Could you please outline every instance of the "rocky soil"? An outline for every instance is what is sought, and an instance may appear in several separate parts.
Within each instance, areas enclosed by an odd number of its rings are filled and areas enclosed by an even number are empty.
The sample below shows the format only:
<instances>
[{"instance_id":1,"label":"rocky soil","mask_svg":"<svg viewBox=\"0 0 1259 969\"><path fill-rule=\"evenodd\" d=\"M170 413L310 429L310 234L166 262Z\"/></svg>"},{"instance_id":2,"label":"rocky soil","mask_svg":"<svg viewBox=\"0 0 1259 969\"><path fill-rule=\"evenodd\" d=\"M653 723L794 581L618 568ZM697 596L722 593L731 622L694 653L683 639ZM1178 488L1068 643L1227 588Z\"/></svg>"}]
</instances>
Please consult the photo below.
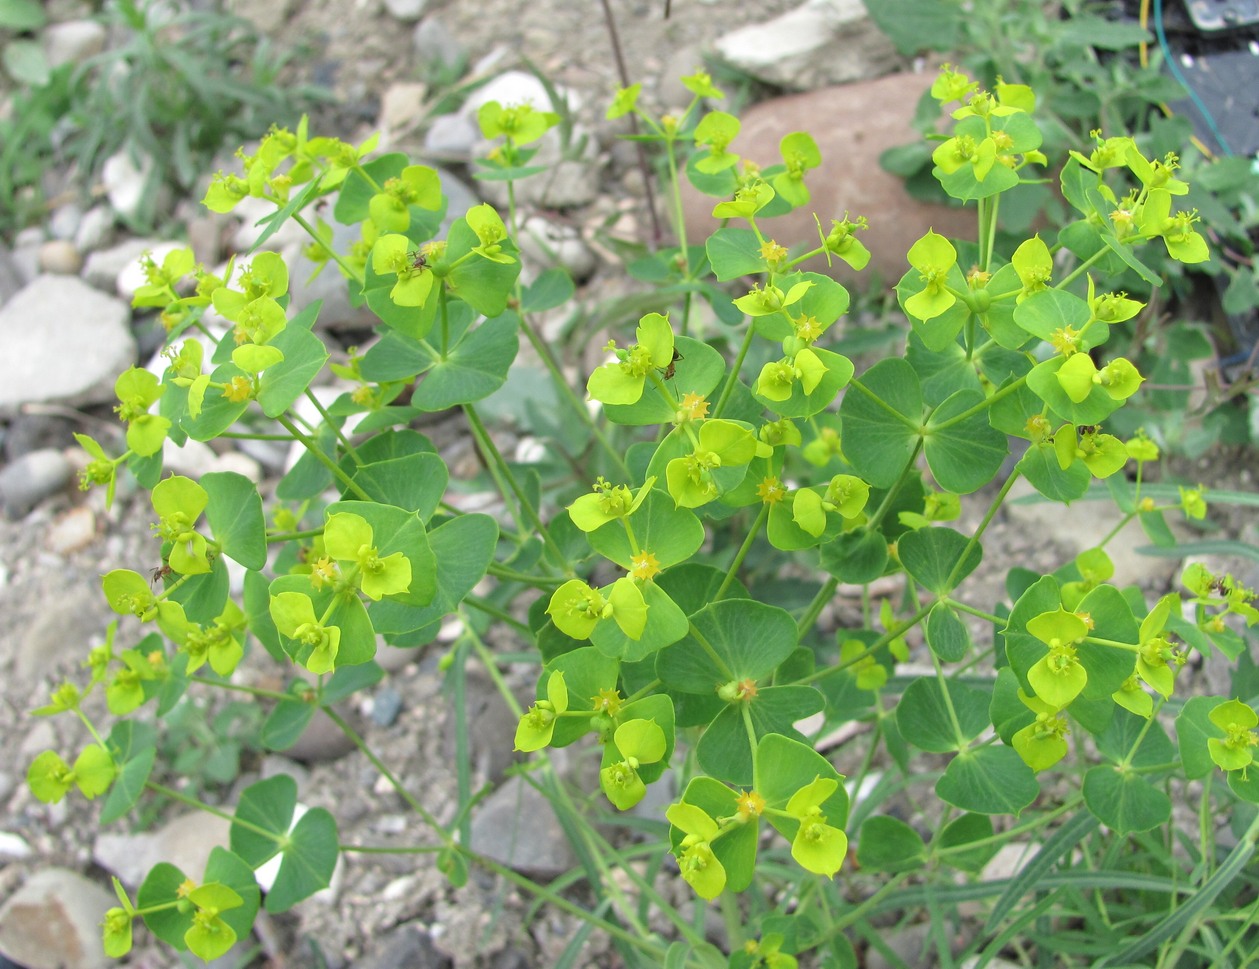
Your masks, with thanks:
<instances>
[{"instance_id":1,"label":"rocky soil","mask_svg":"<svg viewBox=\"0 0 1259 969\"><path fill-rule=\"evenodd\" d=\"M78 750L84 739L79 725L64 718L34 719L28 715L64 677L83 677L79 664L113 617L100 595L99 576L113 568L149 569L157 564L146 497L123 484L110 511L99 491L81 493L73 486L83 458L70 435L118 436L110 408L114 375L151 358L158 341L152 319L131 310L127 299L141 281L135 259L164 240L134 238L122 229L127 186L109 185L93 205L67 200L0 250L0 502L0 740L11 755L0 763L0 949L14 966L84 969L100 966L98 922L111 901L110 875L134 889L155 860L199 871L211 845L227 841L224 823L152 801L127 821L100 830L95 807L76 797L51 807L36 802L24 785L25 766L43 749ZM282 43L304 45L301 79L329 86L337 100L322 113L323 132L357 140L379 127L387 144L443 166L455 210L493 188L466 177L479 137L471 114L484 99L547 101L536 70L565 93L575 132L567 146L550 146L562 177L537 179L522 190L530 237L521 243L534 268L558 260L583 284L579 297L592 314L629 289L618 263L624 243L649 244L653 233L634 152L601 117L619 81L599 2L586 0L232 0L229 6ZM758 142L770 159L781 133L805 126L844 155L844 169L818 181L820 214L878 210L892 230L940 224L941 213L913 204L877 171L877 152L908 137L907 119L923 82L910 74L837 95L824 89L841 81L865 84L904 65L862 17L857 0L673 0L667 19L664 0L612 0L626 63L650 106L681 107L689 97L675 79L710 58L749 79L743 90L807 92L759 106ZM281 917L260 916L255 937L241 942L215 966L528 969L553 965L581 923L480 872L455 890L424 856L345 855L330 888ZM218 699L171 725L173 754L197 750L202 796L220 802L260 777L286 771L298 779L302 803L333 809L344 844L423 845L424 833L370 762L328 721L318 721L286 755L215 750L206 721L232 713ZM419 651L384 650L386 678L345 710L383 760L443 823L453 816L457 800L450 704L441 661L451 636ZM487 792L471 823L475 848L539 880L554 878L574 865L574 854L544 799L508 770L514 719L484 672L472 665L468 682L472 779ZM1011 562L1048 570L1076 552L1039 505L1017 505L990 532L975 601L991 603ZM195 477L213 470L235 470L271 487L290 456L271 447L190 444L167 454L167 468ZM253 244L249 218L212 219L181 203L168 235L191 241L203 262L215 264ZM345 347L367 334L329 273L294 297L298 306L322 297L328 339ZM85 57L103 41L87 25L88 3L50 2L56 23L45 43L88 38L57 56ZM479 470L462 427L453 417L430 428L456 478L471 481ZM1162 591L1180 563L1130 555L1121 564L1126 579ZM441 98L444 65L463 63L480 87L454 111ZM181 964L139 929L135 951L123 964L150 969ZM1086 539L1110 528L1114 511L1099 504L1077 506ZM578 966L616 967L619 958L596 933L585 945ZM252 656L238 674L243 681L274 687L280 682L264 656ZM857 599L841 595L821 620L830 629L859 614ZM503 422L499 445L509 453L528 454L519 428ZM851 105L875 103L893 119L871 128ZM531 667L509 668L512 687L531 689ZM560 765L577 777L593 766L575 754ZM1233 467L1232 486L1253 491L1248 469ZM281 233L275 243L294 258L300 239ZM976 521L985 509L978 495L965 514ZM901 271L894 259L880 268L885 281ZM506 653L520 648L505 638L490 645ZM1240 535L1245 521L1232 519L1223 529Z\"/></svg>"}]
</instances>

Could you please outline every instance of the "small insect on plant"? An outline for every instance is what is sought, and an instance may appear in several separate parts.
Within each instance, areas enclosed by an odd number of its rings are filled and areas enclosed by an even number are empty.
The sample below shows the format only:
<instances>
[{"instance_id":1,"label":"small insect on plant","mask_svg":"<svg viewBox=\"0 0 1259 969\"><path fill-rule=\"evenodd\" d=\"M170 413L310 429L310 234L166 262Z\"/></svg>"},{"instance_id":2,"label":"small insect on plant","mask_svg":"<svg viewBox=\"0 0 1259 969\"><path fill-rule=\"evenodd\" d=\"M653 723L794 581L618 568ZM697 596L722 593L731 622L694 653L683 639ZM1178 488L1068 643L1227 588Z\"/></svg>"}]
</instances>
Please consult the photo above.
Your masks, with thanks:
<instances>
[{"instance_id":1,"label":"small insect on plant","mask_svg":"<svg viewBox=\"0 0 1259 969\"><path fill-rule=\"evenodd\" d=\"M676 363L684 359L684 357L675 347L672 352L672 357L669 363L662 371L663 376L666 380L674 378L676 369Z\"/></svg>"},{"instance_id":2,"label":"small insect on plant","mask_svg":"<svg viewBox=\"0 0 1259 969\"><path fill-rule=\"evenodd\" d=\"M425 252L421 249L408 251L407 256L413 269L419 271L427 268L427 257Z\"/></svg>"}]
</instances>

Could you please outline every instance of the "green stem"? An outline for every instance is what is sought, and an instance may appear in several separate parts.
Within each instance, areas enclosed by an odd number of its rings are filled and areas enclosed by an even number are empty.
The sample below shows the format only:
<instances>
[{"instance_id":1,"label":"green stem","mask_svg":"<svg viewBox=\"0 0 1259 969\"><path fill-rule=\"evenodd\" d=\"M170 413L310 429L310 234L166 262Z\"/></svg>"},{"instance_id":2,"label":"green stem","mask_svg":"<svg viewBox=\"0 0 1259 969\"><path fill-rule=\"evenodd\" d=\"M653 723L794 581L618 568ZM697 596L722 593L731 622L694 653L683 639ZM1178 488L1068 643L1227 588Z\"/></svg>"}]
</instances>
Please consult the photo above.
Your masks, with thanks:
<instances>
[{"instance_id":1,"label":"green stem","mask_svg":"<svg viewBox=\"0 0 1259 969\"><path fill-rule=\"evenodd\" d=\"M333 418L309 387L304 390L305 396L312 404L327 424L331 427L347 453L351 458L356 466L362 466L363 462L339 423Z\"/></svg>"},{"instance_id":2,"label":"green stem","mask_svg":"<svg viewBox=\"0 0 1259 969\"><path fill-rule=\"evenodd\" d=\"M809 629L813 626L825 605L832 599L839 583L837 578L831 575L818 591L801 617L797 622L797 630L798 638L802 638Z\"/></svg>"},{"instance_id":3,"label":"green stem","mask_svg":"<svg viewBox=\"0 0 1259 969\"><path fill-rule=\"evenodd\" d=\"M331 458L322 450L314 439L300 431L288 416L282 414L277 417L277 421L286 428L291 436L305 447L307 451L351 492L363 501L372 501L371 496L365 491Z\"/></svg>"},{"instance_id":4,"label":"green stem","mask_svg":"<svg viewBox=\"0 0 1259 969\"><path fill-rule=\"evenodd\" d=\"M214 807L196 798L156 782L150 780L145 782L145 787L176 801L224 820L234 825L266 838L278 844L282 842L282 837L249 821Z\"/></svg>"},{"instance_id":5,"label":"green stem","mask_svg":"<svg viewBox=\"0 0 1259 969\"><path fill-rule=\"evenodd\" d=\"M364 275L362 270L349 264L337 250L319 236L315 228L298 212L294 212L290 216L295 222L305 230L315 243L328 253L329 257L335 261L347 277L356 281L361 286L364 282Z\"/></svg>"},{"instance_id":6,"label":"green stem","mask_svg":"<svg viewBox=\"0 0 1259 969\"><path fill-rule=\"evenodd\" d=\"M518 582L536 587L549 586L557 587L567 581L563 578L535 575L521 572L492 561L487 569L487 573L503 581Z\"/></svg>"},{"instance_id":7,"label":"green stem","mask_svg":"<svg viewBox=\"0 0 1259 969\"><path fill-rule=\"evenodd\" d=\"M1104 247L1082 262L1056 285L1054 289L1063 289L1092 264L1096 262L1104 256L1110 253L1109 248Z\"/></svg>"},{"instance_id":8,"label":"green stem","mask_svg":"<svg viewBox=\"0 0 1259 969\"><path fill-rule=\"evenodd\" d=\"M720 417L731 395L754 336L754 330L752 324L748 321L746 331L735 360L728 374L720 395L714 407L711 417L715 419Z\"/></svg>"},{"instance_id":9,"label":"green stem","mask_svg":"<svg viewBox=\"0 0 1259 969\"><path fill-rule=\"evenodd\" d=\"M1027 379L1026 375L997 390L983 400L964 411L939 423L930 423L930 430L937 433L947 429L991 408L997 402L1006 396L1016 392L1025 384Z\"/></svg>"},{"instance_id":10,"label":"green stem","mask_svg":"<svg viewBox=\"0 0 1259 969\"><path fill-rule=\"evenodd\" d=\"M945 583L947 589L954 588L958 575L964 567L972 551L979 543L982 536L998 511L1016 480L1021 476L1017 466L1007 478L1000 490L993 500L983 519L959 556Z\"/></svg>"},{"instance_id":11,"label":"green stem","mask_svg":"<svg viewBox=\"0 0 1259 969\"><path fill-rule=\"evenodd\" d=\"M570 572L567 560L543 523L538 513L529 501L505 462L472 404L463 404L463 410L488 462L497 468L496 480L504 479L518 503L518 512L526 516L561 572ZM518 521L524 533L524 522Z\"/></svg>"},{"instance_id":12,"label":"green stem","mask_svg":"<svg viewBox=\"0 0 1259 969\"><path fill-rule=\"evenodd\" d=\"M266 544L274 544L288 541L321 536L324 531L323 527L318 528L281 533L273 533L266 536Z\"/></svg>"},{"instance_id":13,"label":"green stem","mask_svg":"<svg viewBox=\"0 0 1259 969\"><path fill-rule=\"evenodd\" d=\"M767 519L770 507L768 503L763 503L759 512L728 570L722 583L711 601L717 601L723 598L727 590L734 581L743 562L755 541L762 527Z\"/></svg>"}]
</instances>

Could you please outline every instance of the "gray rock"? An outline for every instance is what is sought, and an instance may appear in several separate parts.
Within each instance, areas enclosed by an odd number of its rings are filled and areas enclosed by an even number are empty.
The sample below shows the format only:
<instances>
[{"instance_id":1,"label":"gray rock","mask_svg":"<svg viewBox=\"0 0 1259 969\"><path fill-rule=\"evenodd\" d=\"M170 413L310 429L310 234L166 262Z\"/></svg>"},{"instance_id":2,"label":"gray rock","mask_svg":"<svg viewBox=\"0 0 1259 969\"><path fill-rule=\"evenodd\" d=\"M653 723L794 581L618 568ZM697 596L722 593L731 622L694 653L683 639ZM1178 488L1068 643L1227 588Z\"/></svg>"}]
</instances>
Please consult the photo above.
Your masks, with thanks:
<instances>
[{"instance_id":1,"label":"gray rock","mask_svg":"<svg viewBox=\"0 0 1259 969\"><path fill-rule=\"evenodd\" d=\"M884 936L884 940L895 956L895 961L890 960L878 949L871 946L866 955L866 969L889 969L893 966L905 965L922 966L934 964L934 961L927 952L929 926L925 923L918 923L901 929L895 932Z\"/></svg>"},{"instance_id":2,"label":"gray rock","mask_svg":"<svg viewBox=\"0 0 1259 969\"><path fill-rule=\"evenodd\" d=\"M107 37L106 27L99 22L85 19L49 25L43 32L44 51L50 67L55 68L68 63L78 64L103 51Z\"/></svg>"},{"instance_id":3,"label":"gray rock","mask_svg":"<svg viewBox=\"0 0 1259 969\"><path fill-rule=\"evenodd\" d=\"M0 244L0 306L7 302L23 286L23 277L10 251Z\"/></svg>"},{"instance_id":4,"label":"gray rock","mask_svg":"<svg viewBox=\"0 0 1259 969\"><path fill-rule=\"evenodd\" d=\"M468 117L459 114L437 116L431 123L425 134L424 143L424 150L427 155L444 160L465 161L471 158L473 149L479 138L479 132L476 126Z\"/></svg>"},{"instance_id":5,"label":"gray rock","mask_svg":"<svg viewBox=\"0 0 1259 969\"><path fill-rule=\"evenodd\" d=\"M297 761L308 764L337 760L355 749L353 742L328 716L317 713L295 744L283 751L285 756ZM339 708L338 712L343 716L349 716L347 709ZM351 717L351 724L358 728Z\"/></svg>"},{"instance_id":6,"label":"gray rock","mask_svg":"<svg viewBox=\"0 0 1259 969\"><path fill-rule=\"evenodd\" d=\"M42 272L59 275L77 275L83 264L83 257L73 242L63 239L53 239L44 243L39 249L39 267Z\"/></svg>"},{"instance_id":7,"label":"gray rock","mask_svg":"<svg viewBox=\"0 0 1259 969\"><path fill-rule=\"evenodd\" d=\"M0 859L17 860L25 859L32 854L32 850L28 842L19 835L5 831L0 831Z\"/></svg>"},{"instance_id":8,"label":"gray rock","mask_svg":"<svg viewBox=\"0 0 1259 969\"><path fill-rule=\"evenodd\" d=\"M439 73L440 66L453 67L466 58L465 50L441 20L434 16L428 16L416 28L413 35L413 45L416 63L427 65L430 73Z\"/></svg>"},{"instance_id":9,"label":"gray rock","mask_svg":"<svg viewBox=\"0 0 1259 969\"><path fill-rule=\"evenodd\" d=\"M48 234L54 239L61 240L73 240L81 223L83 216L83 210L76 204L71 202L58 206L51 214L47 223Z\"/></svg>"},{"instance_id":10,"label":"gray rock","mask_svg":"<svg viewBox=\"0 0 1259 969\"><path fill-rule=\"evenodd\" d=\"M62 415L20 412L10 420L4 439L4 455L11 462L31 452L49 448L77 447L73 434L78 427Z\"/></svg>"},{"instance_id":11,"label":"gray rock","mask_svg":"<svg viewBox=\"0 0 1259 969\"><path fill-rule=\"evenodd\" d=\"M66 488L73 478L74 469L61 451L49 447L30 451L0 470L0 500L7 515L14 519L22 517L42 500Z\"/></svg>"},{"instance_id":12,"label":"gray rock","mask_svg":"<svg viewBox=\"0 0 1259 969\"><path fill-rule=\"evenodd\" d=\"M113 894L74 871L50 866L37 872L25 881L0 909L0 953L29 969L103 969L111 962L103 953L100 941L100 923L106 911L118 903Z\"/></svg>"},{"instance_id":13,"label":"gray rock","mask_svg":"<svg viewBox=\"0 0 1259 969\"><path fill-rule=\"evenodd\" d=\"M74 405L113 401L113 385L118 375L136 361L136 346L128 326L130 313L126 305L73 277L39 275L0 309L0 343L6 350L0 357L0 413L27 403L60 403Z\"/></svg>"},{"instance_id":14,"label":"gray rock","mask_svg":"<svg viewBox=\"0 0 1259 969\"><path fill-rule=\"evenodd\" d=\"M517 720L506 706L493 683L486 674L475 667L470 667L465 682L465 713L469 728L469 747L468 756L472 770L479 783L498 783L516 758L505 739L514 736ZM454 732L449 731L443 735L443 754L451 761L456 755ZM521 697L522 702L527 706L533 699Z\"/></svg>"},{"instance_id":15,"label":"gray rock","mask_svg":"<svg viewBox=\"0 0 1259 969\"><path fill-rule=\"evenodd\" d=\"M910 246L930 228L946 236L966 238L976 227L973 210L919 202L908 194L901 179L882 170L877 159L884 150L920 139L911 122L918 99L933 81L931 76L907 73L760 102L742 115L743 127L733 146L764 167L779 161L777 146L784 135L804 129L815 137L823 162L805 180L813 196L810 203L788 214L759 222L766 236L788 246L818 245L814 211L828 231L832 219L843 219L845 211L869 217L870 228L857 236L873 256L869 267L859 275L837 258L828 269L824 259L816 258L800 268L831 274L842 280L860 279L867 284L876 271L886 286L894 285L909 267L904 258ZM719 225L710 217L715 200L686 187L683 195L689 237L701 239Z\"/></svg>"},{"instance_id":16,"label":"gray rock","mask_svg":"<svg viewBox=\"0 0 1259 969\"><path fill-rule=\"evenodd\" d=\"M403 705L403 699L400 693L391 687L386 686L378 689L372 699L370 718L374 725L383 728L388 728L397 720Z\"/></svg>"},{"instance_id":17,"label":"gray rock","mask_svg":"<svg viewBox=\"0 0 1259 969\"><path fill-rule=\"evenodd\" d=\"M226 5L228 11L253 23L262 34L275 35L283 32L293 8L293 0L230 0Z\"/></svg>"},{"instance_id":18,"label":"gray rock","mask_svg":"<svg viewBox=\"0 0 1259 969\"><path fill-rule=\"evenodd\" d=\"M175 865L190 877L200 881L213 848L220 845L226 846L229 840L230 822L198 810L177 816L157 830L136 834L102 833L97 836L93 851L93 860L130 887L139 887L154 865L164 861Z\"/></svg>"},{"instance_id":19,"label":"gray rock","mask_svg":"<svg viewBox=\"0 0 1259 969\"><path fill-rule=\"evenodd\" d=\"M145 238L129 238L108 248L92 252L88 257L82 273L83 279L94 287L110 293L115 293L118 279L125 268L137 262L144 252L154 250L164 244L161 240Z\"/></svg>"},{"instance_id":20,"label":"gray rock","mask_svg":"<svg viewBox=\"0 0 1259 969\"><path fill-rule=\"evenodd\" d=\"M138 290L143 286L148 284L148 276L141 259L147 251L156 264L160 266L167 255L174 250L185 248L182 244L173 242L157 242L122 266L114 281L113 288L120 299L130 302Z\"/></svg>"},{"instance_id":21,"label":"gray rock","mask_svg":"<svg viewBox=\"0 0 1259 969\"><path fill-rule=\"evenodd\" d=\"M19 285L24 285L34 279L38 272L38 252L44 241L44 230L37 226L33 226L19 232L14 238L13 248L10 254L13 266L16 270Z\"/></svg>"},{"instance_id":22,"label":"gray rock","mask_svg":"<svg viewBox=\"0 0 1259 969\"><path fill-rule=\"evenodd\" d=\"M18 631L14 638L16 645L13 657L15 677L24 682L33 683L79 666L86 659L91 643L100 641L106 622L108 608L98 590L83 585L75 584L66 586L59 596L56 608L41 610L26 629Z\"/></svg>"},{"instance_id":23,"label":"gray rock","mask_svg":"<svg viewBox=\"0 0 1259 969\"><path fill-rule=\"evenodd\" d=\"M97 205L84 214L74 238L74 243L80 252L89 253L99 249L105 242L114 223L113 211L106 205Z\"/></svg>"},{"instance_id":24,"label":"gray rock","mask_svg":"<svg viewBox=\"0 0 1259 969\"><path fill-rule=\"evenodd\" d=\"M802 91L845 82L873 78L897 69L902 62L893 45L878 29L868 15L862 0L809 0L803 6L765 23L742 28L719 39L715 46L717 55L728 64L762 81L791 90Z\"/></svg>"},{"instance_id":25,"label":"gray rock","mask_svg":"<svg viewBox=\"0 0 1259 969\"><path fill-rule=\"evenodd\" d=\"M548 800L520 777L511 778L489 796L473 816L471 835L472 849L525 874L547 878L557 877L575 864L576 859Z\"/></svg>"},{"instance_id":26,"label":"gray rock","mask_svg":"<svg viewBox=\"0 0 1259 969\"><path fill-rule=\"evenodd\" d=\"M48 532L45 544L50 551L62 556L68 556L91 545L97 537L97 526L95 512L85 504L71 509L55 521Z\"/></svg>"},{"instance_id":27,"label":"gray rock","mask_svg":"<svg viewBox=\"0 0 1259 969\"><path fill-rule=\"evenodd\" d=\"M436 950L429 935L419 926L414 924L404 924L393 930L381 939L372 952L355 962L359 969L450 969L451 961Z\"/></svg>"},{"instance_id":28,"label":"gray rock","mask_svg":"<svg viewBox=\"0 0 1259 969\"><path fill-rule=\"evenodd\" d=\"M423 115L423 105L427 90L426 84L413 81L400 81L390 85L382 94L378 125L393 138L397 138L410 132L416 127Z\"/></svg>"},{"instance_id":29,"label":"gray rock","mask_svg":"<svg viewBox=\"0 0 1259 969\"><path fill-rule=\"evenodd\" d=\"M536 216L525 220L519 239L520 247L525 256L536 264L545 267L558 266L564 268L576 282L582 282L591 275L596 267L595 256L575 228Z\"/></svg>"},{"instance_id":30,"label":"gray rock","mask_svg":"<svg viewBox=\"0 0 1259 969\"><path fill-rule=\"evenodd\" d=\"M448 201L446 219L439 233L440 237L446 233L454 219L462 217L470 208L482 202L476 191L447 169L440 167L435 168L439 175L442 187Z\"/></svg>"},{"instance_id":31,"label":"gray rock","mask_svg":"<svg viewBox=\"0 0 1259 969\"><path fill-rule=\"evenodd\" d=\"M389 15L402 22L413 22L419 20L428 5L428 0L384 0L384 5Z\"/></svg>"}]
</instances>

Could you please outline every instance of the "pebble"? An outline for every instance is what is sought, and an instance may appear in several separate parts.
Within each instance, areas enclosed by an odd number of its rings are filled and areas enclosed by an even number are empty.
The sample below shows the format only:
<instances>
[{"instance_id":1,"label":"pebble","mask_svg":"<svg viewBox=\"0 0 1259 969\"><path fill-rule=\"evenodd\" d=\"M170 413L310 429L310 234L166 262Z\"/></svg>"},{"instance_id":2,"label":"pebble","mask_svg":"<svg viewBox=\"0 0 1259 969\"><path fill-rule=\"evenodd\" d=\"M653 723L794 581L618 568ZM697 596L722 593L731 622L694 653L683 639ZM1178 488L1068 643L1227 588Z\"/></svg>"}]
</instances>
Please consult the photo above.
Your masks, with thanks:
<instances>
[{"instance_id":1,"label":"pebble","mask_svg":"<svg viewBox=\"0 0 1259 969\"><path fill-rule=\"evenodd\" d=\"M520 247L525 256L541 266L559 266L565 269L576 282L582 282L589 278L596 268L596 262L594 254L581 238L576 229L535 215L525 221L519 239Z\"/></svg>"},{"instance_id":2,"label":"pebble","mask_svg":"<svg viewBox=\"0 0 1259 969\"><path fill-rule=\"evenodd\" d=\"M118 152L106 159L101 168L101 177L111 208L128 222L137 220L145 203L152 163L147 159L142 163L137 163L126 150Z\"/></svg>"},{"instance_id":3,"label":"pebble","mask_svg":"<svg viewBox=\"0 0 1259 969\"><path fill-rule=\"evenodd\" d=\"M402 709L403 699L400 693L391 687L382 687L375 693L371 707L370 718L375 725L384 728L392 726L396 721Z\"/></svg>"},{"instance_id":4,"label":"pebble","mask_svg":"<svg viewBox=\"0 0 1259 969\"><path fill-rule=\"evenodd\" d=\"M97 205L84 214L74 238L75 247L82 253L94 252L102 246L114 224L114 214L107 205Z\"/></svg>"},{"instance_id":5,"label":"pebble","mask_svg":"<svg viewBox=\"0 0 1259 969\"><path fill-rule=\"evenodd\" d=\"M42 609L25 629L16 630L13 669L19 680L33 682L64 672L63 667L78 666L87 656L90 644L101 640L109 611L99 590L79 584L69 584L58 592L55 608Z\"/></svg>"},{"instance_id":6,"label":"pebble","mask_svg":"<svg viewBox=\"0 0 1259 969\"><path fill-rule=\"evenodd\" d=\"M46 448L26 453L0 470L0 500L7 515L13 519L22 517L44 499L66 488L73 477L73 467L60 450Z\"/></svg>"},{"instance_id":7,"label":"pebble","mask_svg":"<svg viewBox=\"0 0 1259 969\"><path fill-rule=\"evenodd\" d=\"M428 0L384 0L384 5L389 15L402 22L413 22L420 19L428 5Z\"/></svg>"},{"instance_id":8,"label":"pebble","mask_svg":"<svg viewBox=\"0 0 1259 969\"><path fill-rule=\"evenodd\" d=\"M230 472L238 474L257 484L261 482L263 476L262 469L258 462L249 456L236 451L230 451L216 457L212 463L211 470L215 472Z\"/></svg>"},{"instance_id":9,"label":"pebble","mask_svg":"<svg viewBox=\"0 0 1259 969\"><path fill-rule=\"evenodd\" d=\"M452 962L437 951L428 933L417 924L406 924L394 929L379 939L366 956L356 960L357 969L448 969Z\"/></svg>"},{"instance_id":10,"label":"pebble","mask_svg":"<svg viewBox=\"0 0 1259 969\"><path fill-rule=\"evenodd\" d=\"M0 948L7 956L27 969L103 969L110 964L100 945L100 923L104 913L118 902L112 893L74 871L57 867L48 867L36 872L25 881L0 909Z\"/></svg>"},{"instance_id":11,"label":"pebble","mask_svg":"<svg viewBox=\"0 0 1259 969\"><path fill-rule=\"evenodd\" d=\"M56 68L68 63L80 64L89 58L103 51L107 37L106 27L98 21L83 19L48 25L43 32L44 53L50 68Z\"/></svg>"},{"instance_id":12,"label":"pebble","mask_svg":"<svg viewBox=\"0 0 1259 969\"><path fill-rule=\"evenodd\" d=\"M97 538L95 514L90 507L79 506L59 517L54 523L47 536L46 543L49 550L64 556L85 548Z\"/></svg>"},{"instance_id":13,"label":"pebble","mask_svg":"<svg viewBox=\"0 0 1259 969\"><path fill-rule=\"evenodd\" d=\"M2 305L21 289L24 281L18 266L9 250L0 244L0 305Z\"/></svg>"},{"instance_id":14,"label":"pebble","mask_svg":"<svg viewBox=\"0 0 1259 969\"><path fill-rule=\"evenodd\" d=\"M286 757L307 764L334 761L344 756L355 749L353 742L329 717L317 712L305 730L295 743L283 752ZM339 707L338 712L343 716L347 715L347 710Z\"/></svg>"},{"instance_id":15,"label":"pebble","mask_svg":"<svg viewBox=\"0 0 1259 969\"><path fill-rule=\"evenodd\" d=\"M431 122L424 138L424 150L427 155L445 160L458 161L465 161L469 160L479 137L479 131L470 119L460 114L440 115Z\"/></svg>"},{"instance_id":16,"label":"pebble","mask_svg":"<svg viewBox=\"0 0 1259 969\"><path fill-rule=\"evenodd\" d=\"M845 82L877 77L895 70L902 62L894 46L869 17L862 0L809 0L800 7L767 22L748 26L719 38L715 45L716 56L731 66L764 82L790 90L803 91Z\"/></svg>"},{"instance_id":17,"label":"pebble","mask_svg":"<svg viewBox=\"0 0 1259 969\"><path fill-rule=\"evenodd\" d=\"M53 274L74 276L78 274L83 264L83 257L73 242L63 239L52 239L40 246L38 262L41 272Z\"/></svg>"},{"instance_id":18,"label":"pebble","mask_svg":"<svg viewBox=\"0 0 1259 969\"><path fill-rule=\"evenodd\" d=\"M143 253L163 244L161 240L145 238L128 238L110 247L91 252L87 259L81 277L89 284L104 291L115 292L119 276L130 264L138 262Z\"/></svg>"},{"instance_id":19,"label":"pebble","mask_svg":"<svg viewBox=\"0 0 1259 969\"><path fill-rule=\"evenodd\" d=\"M553 878L567 871L576 863L576 859L550 804L544 795L525 782L523 778L516 776L510 778L487 798L473 816L471 830L471 845L473 850L520 872L538 877Z\"/></svg>"},{"instance_id":20,"label":"pebble","mask_svg":"<svg viewBox=\"0 0 1259 969\"><path fill-rule=\"evenodd\" d=\"M20 836L10 832L0 831L0 858L12 860L21 860L30 856L32 852L30 845Z\"/></svg>"},{"instance_id":21,"label":"pebble","mask_svg":"<svg viewBox=\"0 0 1259 969\"><path fill-rule=\"evenodd\" d=\"M442 21L434 16L429 16L420 22L415 29L412 41L416 63L430 65L429 72L439 72L439 66L454 67L467 57L465 50Z\"/></svg>"},{"instance_id":22,"label":"pebble","mask_svg":"<svg viewBox=\"0 0 1259 969\"><path fill-rule=\"evenodd\" d=\"M164 861L173 864L190 877L200 880L213 847L220 845L225 846L229 843L230 821L198 811L190 811L174 818L156 830L134 834L105 831L96 837L92 855L94 861L129 886L136 887L141 884L153 866Z\"/></svg>"},{"instance_id":23,"label":"pebble","mask_svg":"<svg viewBox=\"0 0 1259 969\"><path fill-rule=\"evenodd\" d=\"M262 34L273 36L282 35L288 25L287 23L293 8L293 0L229 0L226 6L230 12L253 23Z\"/></svg>"},{"instance_id":24,"label":"pebble","mask_svg":"<svg viewBox=\"0 0 1259 969\"><path fill-rule=\"evenodd\" d=\"M48 233L52 239L61 240L72 240L76 236L84 214L80 206L74 203L67 203L57 207L48 218L46 226Z\"/></svg>"},{"instance_id":25,"label":"pebble","mask_svg":"<svg viewBox=\"0 0 1259 969\"><path fill-rule=\"evenodd\" d=\"M182 446L176 446L170 438L163 442L162 455L164 470L196 480L213 469L218 456L206 443L187 438Z\"/></svg>"},{"instance_id":26,"label":"pebble","mask_svg":"<svg viewBox=\"0 0 1259 969\"><path fill-rule=\"evenodd\" d=\"M391 84L382 94L378 125L394 138L407 133L415 127L423 115L424 100L427 93L427 86L420 82L402 81Z\"/></svg>"}]
</instances>

